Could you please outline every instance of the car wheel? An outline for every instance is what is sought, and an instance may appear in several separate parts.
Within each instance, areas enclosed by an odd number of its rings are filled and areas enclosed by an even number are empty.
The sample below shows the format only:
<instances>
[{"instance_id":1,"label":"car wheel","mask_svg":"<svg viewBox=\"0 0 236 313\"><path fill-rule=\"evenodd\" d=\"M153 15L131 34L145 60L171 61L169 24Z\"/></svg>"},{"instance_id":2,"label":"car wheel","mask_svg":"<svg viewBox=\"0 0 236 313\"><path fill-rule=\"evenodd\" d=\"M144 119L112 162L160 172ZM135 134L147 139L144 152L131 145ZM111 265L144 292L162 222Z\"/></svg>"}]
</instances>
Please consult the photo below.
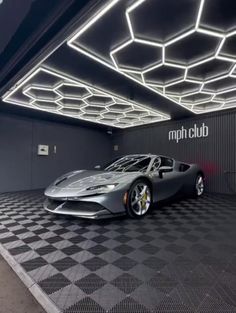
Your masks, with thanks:
<instances>
[{"instance_id":1,"label":"car wheel","mask_svg":"<svg viewBox=\"0 0 236 313\"><path fill-rule=\"evenodd\" d=\"M204 192L205 186L204 182L204 178L202 174L198 174L196 178L194 187L193 194L194 197L198 197L202 196L202 195Z\"/></svg>"},{"instance_id":2,"label":"car wheel","mask_svg":"<svg viewBox=\"0 0 236 313\"><path fill-rule=\"evenodd\" d=\"M127 199L127 204L126 206L128 215L133 218L136 218L144 216L148 211L152 203L152 196L151 189L148 183L147 183L143 180L138 180L133 183L128 192Z\"/></svg>"}]
</instances>

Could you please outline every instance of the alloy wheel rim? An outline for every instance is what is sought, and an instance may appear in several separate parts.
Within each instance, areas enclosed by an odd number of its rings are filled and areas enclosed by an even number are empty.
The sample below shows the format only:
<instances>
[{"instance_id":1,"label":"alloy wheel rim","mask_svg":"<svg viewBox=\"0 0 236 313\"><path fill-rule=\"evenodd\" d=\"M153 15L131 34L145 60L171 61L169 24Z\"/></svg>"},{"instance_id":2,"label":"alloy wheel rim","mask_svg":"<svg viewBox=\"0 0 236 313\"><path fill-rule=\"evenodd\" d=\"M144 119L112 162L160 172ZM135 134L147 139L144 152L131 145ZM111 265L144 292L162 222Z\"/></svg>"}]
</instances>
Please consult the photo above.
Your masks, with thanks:
<instances>
[{"instance_id":1,"label":"alloy wheel rim","mask_svg":"<svg viewBox=\"0 0 236 313\"><path fill-rule=\"evenodd\" d=\"M148 210L150 206L151 202L151 193L149 188L146 184L142 183L138 183L133 189L131 195L131 205L132 209L135 213L136 214L140 216L145 214Z\"/></svg>"},{"instance_id":2,"label":"alloy wheel rim","mask_svg":"<svg viewBox=\"0 0 236 313\"><path fill-rule=\"evenodd\" d=\"M204 177L200 176L197 178L196 185L197 195L199 196L203 194L204 189L204 185L203 178Z\"/></svg>"}]
</instances>

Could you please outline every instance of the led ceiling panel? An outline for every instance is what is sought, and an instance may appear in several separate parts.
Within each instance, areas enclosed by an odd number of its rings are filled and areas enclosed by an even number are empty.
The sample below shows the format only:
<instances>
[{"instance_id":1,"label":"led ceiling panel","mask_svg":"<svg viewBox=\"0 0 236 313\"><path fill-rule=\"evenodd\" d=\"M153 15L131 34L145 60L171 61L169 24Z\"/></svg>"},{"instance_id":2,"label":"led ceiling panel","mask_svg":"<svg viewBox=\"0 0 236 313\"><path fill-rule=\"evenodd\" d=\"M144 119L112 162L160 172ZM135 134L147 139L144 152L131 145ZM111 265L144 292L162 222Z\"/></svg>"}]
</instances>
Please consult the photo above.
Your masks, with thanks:
<instances>
[{"instance_id":1,"label":"led ceiling panel","mask_svg":"<svg viewBox=\"0 0 236 313\"><path fill-rule=\"evenodd\" d=\"M150 109L132 101L128 101L104 91L102 91L60 73L54 70L41 66L34 70L32 73L25 77L7 93L3 96L3 101L14 104L26 107L49 112L97 123L120 128L126 128L161 121L169 119L169 117L157 111Z\"/></svg>"},{"instance_id":2,"label":"led ceiling panel","mask_svg":"<svg viewBox=\"0 0 236 313\"><path fill-rule=\"evenodd\" d=\"M236 0L230 0L122 0L114 0L108 2L96 15L75 32L68 42L69 46L79 52L84 54L131 79L183 107L195 113L203 113L236 107ZM96 42L95 38L99 38L99 45Z\"/></svg>"}]
</instances>

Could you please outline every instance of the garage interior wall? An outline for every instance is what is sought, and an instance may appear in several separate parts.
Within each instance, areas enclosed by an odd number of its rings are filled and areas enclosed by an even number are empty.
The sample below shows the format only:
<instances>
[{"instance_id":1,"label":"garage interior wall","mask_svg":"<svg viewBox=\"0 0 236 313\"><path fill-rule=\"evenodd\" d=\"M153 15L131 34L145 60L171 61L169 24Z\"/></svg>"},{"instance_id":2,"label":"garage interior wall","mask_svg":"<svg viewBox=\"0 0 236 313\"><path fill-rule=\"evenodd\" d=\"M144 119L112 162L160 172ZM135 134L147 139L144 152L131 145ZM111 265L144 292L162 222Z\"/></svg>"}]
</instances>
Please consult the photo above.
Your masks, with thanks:
<instances>
[{"instance_id":1,"label":"garage interior wall","mask_svg":"<svg viewBox=\"0 0 236 313\"><path fill-rule=\"evenodd\" d=\"M112 150L111 139L104 129L100 130L74 125L68 125L55 122L38 120L38 119L0 113L0 192L17 191L44 188L60 175L66 172L77 169L90 168L97 164L101 164L108 161L111 157ZM49 156L37 156L37 144L49 145ZM54 153L54 144L56 147L56 153Z\"/></svg>"},{"instance_id":2,"label":"garage interior wall","mask_svg":"<svg viewBox=\"0 0 236 313\"><path fill-rule=\"evenodd\" d=\"M208 191L222 193L236 193L236 128L235 124L236 120L236 111L227 111L217 113L199 116L182 120L159 123L139 128L116 132L113 136L113 157L126 154L135 153L150 153L167 155L182 161L190 163L197 163L201 165L205 172L207 177L207 181ZM182 127L187 130L196 124L199 128L204 123L208 128L208 137L198 138L189 138L181 140L177 143L176 140L169 140L169 131L182 129ZM118 145L118 151L114 151L114 145Z\"/></svg>"},{"instance_id":3,"label":"garage interior wall","mask_svg":"<svg viewBox=\"0 0 236 313\"><path fill-rule=\"evenodd\" d=\"M181 120L164 122L138 128L114 131L112 137L103 129L93 129L89 127L71 125L2 113L0 115L0 171L1 175L0 184L0 192L37 189L45 187L61 174L76 169L91 168L97 164L102 164L113 157L133 153L153 153L167 155L182 161L201 164L206 174L208 191L222 193L236 193L236 187L236 112L227 111ZM209 137L181 139L178 143L174 140L169 140L169 131L176 130L193 128L195 123L199 128L203 123L208 127ZM49 145L50 151L49 156L37 156L37 144L44 144ZM118 151L114 151L114 145L118 145ZM54 154L54 144L57 148Z\"/></svg>"}]
</instances>

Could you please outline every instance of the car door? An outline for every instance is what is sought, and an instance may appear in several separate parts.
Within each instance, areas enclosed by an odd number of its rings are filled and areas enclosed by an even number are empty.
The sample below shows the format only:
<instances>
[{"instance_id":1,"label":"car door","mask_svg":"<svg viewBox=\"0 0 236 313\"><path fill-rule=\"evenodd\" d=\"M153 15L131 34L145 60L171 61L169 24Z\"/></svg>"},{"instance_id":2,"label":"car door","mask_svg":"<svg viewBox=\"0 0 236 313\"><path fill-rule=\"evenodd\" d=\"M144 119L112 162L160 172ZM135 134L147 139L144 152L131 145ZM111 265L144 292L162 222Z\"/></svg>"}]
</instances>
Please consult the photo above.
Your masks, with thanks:
<instances>
[{"instance_id":1,"label":"car door","mask_svg":"<svg viewBox=\"0 0 236 313\"><path fill-rule=\"evenodd\" d=\"M161 157L162 161L160 166L159 167L155 167L155 161L154 159L153 165L151 169L150 176L153 182L153 198L154 202L163 200L169 198L174 195L178 192L182 185L181 173L175 170L175 162L171 159ZM163 177L161 179L159 173L159 168L162 166L168 166L172 167L172 171L171 172L163 173ZM171 160L172 162L169 161Z\"/></svg>"}]
</instances>

